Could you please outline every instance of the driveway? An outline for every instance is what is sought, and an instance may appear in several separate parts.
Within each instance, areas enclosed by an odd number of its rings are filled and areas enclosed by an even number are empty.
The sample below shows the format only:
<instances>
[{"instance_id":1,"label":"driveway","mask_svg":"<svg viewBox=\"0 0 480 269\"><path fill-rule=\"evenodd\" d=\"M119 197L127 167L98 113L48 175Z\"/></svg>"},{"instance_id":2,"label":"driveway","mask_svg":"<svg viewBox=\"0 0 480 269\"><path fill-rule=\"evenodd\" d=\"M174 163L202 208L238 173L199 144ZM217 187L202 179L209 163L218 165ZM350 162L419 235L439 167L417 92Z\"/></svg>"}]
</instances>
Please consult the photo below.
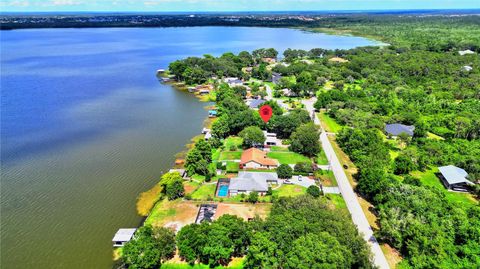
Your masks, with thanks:
<instances>
[{"instance_id":1,"label":"driveway","mask_svg":"<svg viewBox=\"0 0 480 269\"><path fill-rule=\"evenodd\" d=\"M373 232L361 207L356 195L353 190L352 186L350 184L341 164L336 155L325 131L322 128L322 132L320 136L320 142L330 164L332 170L337 181L339 189L345 201L354 223L357 227L359 231L363 236L365 241L370 245L374 260L374 264L381 269L388 269L389 266L385 257L377 241L373 235ZM311 99L303 101L307 110L310 114L314 113L314 109L313 105L316 100L312 97ZM315 125L320 125L320 121L315 114L314 121Z\"/></svg>"}]
</instances>

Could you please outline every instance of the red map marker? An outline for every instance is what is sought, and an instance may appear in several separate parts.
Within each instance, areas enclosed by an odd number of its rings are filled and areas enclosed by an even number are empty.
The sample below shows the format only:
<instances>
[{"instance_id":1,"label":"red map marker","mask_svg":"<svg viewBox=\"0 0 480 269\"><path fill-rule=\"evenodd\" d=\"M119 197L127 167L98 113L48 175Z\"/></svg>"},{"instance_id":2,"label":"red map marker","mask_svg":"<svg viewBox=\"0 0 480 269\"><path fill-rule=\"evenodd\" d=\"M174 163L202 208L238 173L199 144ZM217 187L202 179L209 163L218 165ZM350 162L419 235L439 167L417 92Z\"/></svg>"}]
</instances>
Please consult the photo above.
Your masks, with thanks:
<instances>
[{"instance_id":1,"label":"red map marker","mask_svg":"<svg viewBox=\"0 0 480 269\"><path fill-rule=\"evenodd\" d=\"M267 123L271 117L273 113L272 108L268 105L264 105L259 109L259 113L262 119L265 123Z\"/></svg>"}]
</instances>

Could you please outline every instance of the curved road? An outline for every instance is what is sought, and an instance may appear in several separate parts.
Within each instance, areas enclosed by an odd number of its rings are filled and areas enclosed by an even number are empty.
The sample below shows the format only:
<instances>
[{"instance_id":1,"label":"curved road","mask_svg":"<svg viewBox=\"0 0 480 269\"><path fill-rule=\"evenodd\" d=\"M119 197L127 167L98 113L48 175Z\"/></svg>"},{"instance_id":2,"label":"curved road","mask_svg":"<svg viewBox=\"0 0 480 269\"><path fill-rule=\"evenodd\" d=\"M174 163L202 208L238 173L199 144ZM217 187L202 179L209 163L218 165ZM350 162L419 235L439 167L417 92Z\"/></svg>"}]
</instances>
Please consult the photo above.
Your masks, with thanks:
<instances>
[{"instance_id":1,"label":"curved road","mask_svg":"<svg viewBox=\"0 0 480 269\"><path fill-rule=\"evenodd\" d=\"M338 184L339 189L345 201L354 223L357 227L359 231L370 246L372 251L375 265L382 269L389 269L389 266L385 257L378 243L373 234L373 232L361 207L356 195L353 190L352 186L351 186L340 162L334 151L325 131L322 129L320 139L322 147L326 155ZM305 107L310 114L314 113L314 106L315 98L303 101ZM314 114L314 123L321 128L320 121L317 116Z\"/></svg>"}]
</instances>

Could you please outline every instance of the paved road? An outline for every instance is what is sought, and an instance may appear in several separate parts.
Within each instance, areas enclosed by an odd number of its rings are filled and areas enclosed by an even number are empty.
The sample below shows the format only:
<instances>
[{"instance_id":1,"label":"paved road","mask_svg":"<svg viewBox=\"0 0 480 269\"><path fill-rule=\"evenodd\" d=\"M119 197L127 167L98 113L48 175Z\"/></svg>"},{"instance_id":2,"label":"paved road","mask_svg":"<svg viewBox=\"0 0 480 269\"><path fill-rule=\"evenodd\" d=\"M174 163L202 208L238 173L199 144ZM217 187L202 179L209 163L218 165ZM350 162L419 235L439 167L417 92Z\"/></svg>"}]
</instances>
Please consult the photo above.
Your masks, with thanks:
<instances>
[{"instance_id":1,"label":"paved road","mask_svg":"<svg viewBox=\"0 0 480 269\"><path fill-rule=\"evenodd\" d=\"M370 246L373 254L375 265L382 269L388 269L389 266L380 246L373 235L373 232L361 207L356 195L351 186L340 162L337 157L329 140L325 131L323 129L320 136L320 140L324 151L330 163L331 168L337 181L339 189L345 201L354 223L357 227L360 233L362 233L364 238ZM307 110L312 114L314 110L313 105L316 99L312 98L312 99L303 101ZM320 120L315 115L314 120L315 124L320 125Z\"/></svg>"}]
</instances>

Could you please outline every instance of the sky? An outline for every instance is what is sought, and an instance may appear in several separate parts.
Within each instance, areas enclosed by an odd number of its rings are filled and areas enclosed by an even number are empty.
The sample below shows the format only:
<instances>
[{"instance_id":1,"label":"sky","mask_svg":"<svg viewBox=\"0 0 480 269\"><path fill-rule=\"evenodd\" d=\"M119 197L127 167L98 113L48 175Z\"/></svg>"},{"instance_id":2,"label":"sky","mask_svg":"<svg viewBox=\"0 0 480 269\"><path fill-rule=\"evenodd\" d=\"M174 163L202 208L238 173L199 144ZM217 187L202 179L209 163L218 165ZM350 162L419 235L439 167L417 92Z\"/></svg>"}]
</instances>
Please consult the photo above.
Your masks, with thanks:
<instances>
[{"instance_id":1,"label":"sky","mask_svg":"<svg viewBox=\"0 0 480 269\"><path fill-rule=\"evenodd\" d=\"M476 9L480 8L480 0L135 0L25 0L0 0L0 11L5 12L21 12L82 11L113 11L126 12L130 11L173 12L214 11L318 11L341 10L370 10L421 9Z\"/></svg>"}]
</instances>

